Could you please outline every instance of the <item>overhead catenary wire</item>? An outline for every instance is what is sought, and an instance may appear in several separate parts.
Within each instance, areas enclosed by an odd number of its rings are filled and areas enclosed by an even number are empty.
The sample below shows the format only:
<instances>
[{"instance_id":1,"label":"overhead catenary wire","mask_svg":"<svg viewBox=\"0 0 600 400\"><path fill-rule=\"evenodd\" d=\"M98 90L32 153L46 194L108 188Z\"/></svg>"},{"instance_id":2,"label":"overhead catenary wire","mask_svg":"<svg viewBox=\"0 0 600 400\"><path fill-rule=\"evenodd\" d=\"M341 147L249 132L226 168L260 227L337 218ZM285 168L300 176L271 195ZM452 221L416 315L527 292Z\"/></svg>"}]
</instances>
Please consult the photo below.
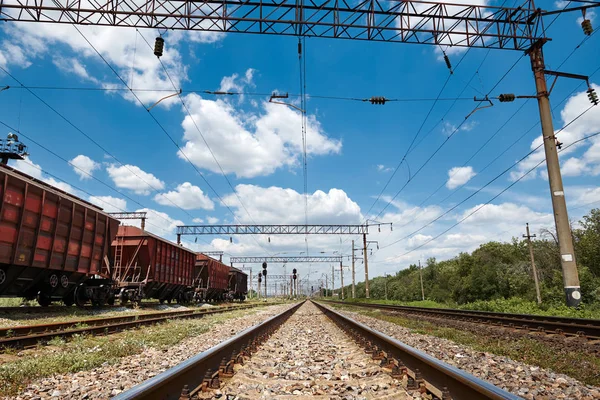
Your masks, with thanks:
<instances>
[{"instance_id":1,"label":"overhead catenary wire","mask_svg":"<svg viewBox=\"0 0 600 400\"><path fill-rule=\"evenodd\" d=\"M42 98L36 94L33 90L27 88L27 91L58 116L79 133L85 137L106 154L113 159L138 179L143 182L156 193L160 195L160 190L148 182L129 167L129 165L124 163L91 136L76 125L72 121ZM191 218L194 218L194 216L178 205L171 199L164 195L163 198L170 202L175 207L182 211ZM7 70L0 65L0 69L6 74L22 86L22 82Z\"/></svg>"},{"instance_id":2,"label":"overhead catenary wire","mask_svg":"<svg viewBox=\"0 0 600 400\"><path fill-rule=\"evenodd\" d=\"M219 168L223 176L242 207L255 225L256 223L229 179L226 175L222 167L211 148L202 132L196 122L187 105L181 95L181 90L176 94L186 112L210 153L213 159ZM195 166L177 143L172 138L169 134L167 134L173 143L175 144L179 151L202 178L209 186L218 197L222 204L226 206L236 220L239 221L235 214L216 191L208 182L208 181L200 171ZM174 89L178 90L166 67L159 56L157 59ZM151 50L153 48L150 44L140 32L136 28L136 30ZM252 237L260 247L268 253L268 252L252 234Z\"/></svg>"}]
</instances>

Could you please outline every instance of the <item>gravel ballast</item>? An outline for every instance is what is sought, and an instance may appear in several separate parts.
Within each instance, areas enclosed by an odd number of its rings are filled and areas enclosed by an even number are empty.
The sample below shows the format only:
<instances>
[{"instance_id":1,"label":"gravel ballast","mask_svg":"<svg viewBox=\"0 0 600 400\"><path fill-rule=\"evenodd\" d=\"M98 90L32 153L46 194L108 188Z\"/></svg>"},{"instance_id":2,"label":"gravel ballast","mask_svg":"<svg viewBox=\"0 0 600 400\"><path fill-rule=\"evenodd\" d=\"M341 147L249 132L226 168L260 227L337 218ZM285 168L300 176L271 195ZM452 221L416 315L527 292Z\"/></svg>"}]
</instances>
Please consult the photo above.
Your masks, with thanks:
<instances>
[{"instance_id":1,"label":"gravel ballast","mask_svg":"<svg viewBox=\"0 0 600 400\"><path fill-rule=\"evenodd\" d=\"M266 341L220 390L206 394L206 398L241 399L307 399L311 398L332 399L395 399L399 400L412 398L403 387L401 382L393 378L386 372L367 354L312 303L306 302Z\"/></svg>"},{"instance_id":2,"label":"gravel ballast","mask_svg":"<svg viewBox=\"0 0 600 400\"><path fill-rule=\"evenodd\" d=\"M292 305L277 305L250 311L248 315L228 320L224 323L213 326L209 331L195 337L185 339L178 344L165 350L160 350L153 348L146 348L143 353L121 358L116 364L110 365L106 363L100 367L91 370L74 373L62 374L36 380L28 385L19 395L9 398L18 400L61 399L107 399L120 393L172 367L197 354L210 348L244 330L282 312Z\"/></svg>"},{"instance_id":3,"label":"gravel ballast","mask_svg":"<svg viewBox=\"0 0 600 400\"><path fill-rule=\"evenodd\" d=\"M338 310L343 314L367 325L372 328L397 339L436 358L461 369L479 378L486 380L503 389L516 394L526 399L544 400L565 399L592 400L600 399L600 388L584 384L568 376L560 374L538 367L515 361L509 358L475 350L448 340L416 333L407 328L358 313L345 310Z\"/></svg>"}]
</instances>

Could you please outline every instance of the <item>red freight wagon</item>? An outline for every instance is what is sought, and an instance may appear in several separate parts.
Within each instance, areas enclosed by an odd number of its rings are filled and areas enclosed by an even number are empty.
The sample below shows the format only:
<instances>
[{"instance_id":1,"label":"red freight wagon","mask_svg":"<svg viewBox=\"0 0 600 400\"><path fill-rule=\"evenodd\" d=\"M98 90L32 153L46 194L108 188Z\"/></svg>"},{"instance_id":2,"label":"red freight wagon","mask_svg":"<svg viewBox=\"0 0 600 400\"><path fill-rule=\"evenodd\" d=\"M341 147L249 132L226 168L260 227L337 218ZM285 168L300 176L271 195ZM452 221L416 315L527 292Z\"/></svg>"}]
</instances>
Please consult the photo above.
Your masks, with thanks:
<instances>
[{"instance_id":1,"label":"red freight wagon","mask_svg":"<svg viewBox=\"0 0 600 400\"><path fill-rule=\"evenodd\" d=\"M20 296L30 299L37 298L40 305L47 305L54 299L63 299L68 305L73 303L75 289L85 280L100 273L109 250L109 246L116 234L119 221L111 217L96 206L5 165L0 165L0 196L2 200L0 204L0 296Z\"/></svg>"},{"instance_id":2,"label":"red freight wagon","mask_svg":"<svg viewBox=\"0 0 600 400\"><path fill-rule=\"evenodd\" d=\"M112 244L114 266L105 272L112 278L117 289L117 294L121 302L132 301L139 301L143 298L154 298L169 302L173 299L180 301L191 301L193 296L194 271L197 253L136 227L121 225L116 237Z\"/></svg>"},{"instance_id":3,"label":"red freight wagon","mask_svg":"<svg viewBox=\"0 0 600 400\"><path fill-rule=\"evenodd\" d=\"M248 278L247 274L240 270L234 267L230 267L229 272L229 294L232 299L244 301L247 294L248 286Z\"/></svg>"},{"instance_id":4,"label":"red freight wagon","mask_svg":"<svg viewBox=\"0 0 600 400\"><path fill-rule=\"evenodd\" d=\"M205 255L201 253L196 254L195 274L197 287L200 300L214 300L212 301L224 300L228 288L229 272L229 267L221 262Z\"/></svg>"}]
</instances>

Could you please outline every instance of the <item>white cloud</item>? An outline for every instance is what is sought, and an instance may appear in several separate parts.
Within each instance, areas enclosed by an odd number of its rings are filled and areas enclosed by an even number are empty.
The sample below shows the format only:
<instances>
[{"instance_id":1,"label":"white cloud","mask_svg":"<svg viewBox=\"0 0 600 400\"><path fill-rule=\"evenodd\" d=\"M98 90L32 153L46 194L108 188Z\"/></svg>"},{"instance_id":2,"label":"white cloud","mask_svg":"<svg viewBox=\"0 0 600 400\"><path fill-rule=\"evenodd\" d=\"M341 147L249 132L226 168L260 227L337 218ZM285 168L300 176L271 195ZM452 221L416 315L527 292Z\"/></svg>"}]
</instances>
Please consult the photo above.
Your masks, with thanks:
<instances>
[{"instance_id":1,"label":"white cloud","mask_svg":"<svg viewBox=\"0 0 600 400\"><path fill-rule=\"evenodd\" d=\"M473 178L476 174L471 166L465 167L457 167L451 168L448 172L449 179L446 184L447 188L452 190L466 183Z\"/></svg>"},{"instance_id":2,"label":"white cloud","mask_svg":"<svg viewBox=\"0 0 600 400\"><path fill-rule=\"evenodd\" d=\"M206 218L208 223L211 224L215 224L219 222L219 218L209 216Z\"/></svg>"},{"instance_id":3,"label":"white cloud","mask_svg":"<svg viewBox=\"0 0 600 400\"><path fill-rule=\"evenodd\" d=\"M183 221L174 219L167 214L159 211L147 208L136 209L135 212L147 212L146 230L158 235L168 240L173 240L177 225L184 225ZM140 227L142 221L138 220L123 220L122 222L129 225Z\"/></svg>"},{"instance_id":4,"label":"white cloud","mask_svg":"<svg viewBox=\"0 0 600 400\"><path fill-rule=\"evenodd\" d=\"M565 192L569 199L569 205L580 206L586 205L592 203L600 202L600 187L570 187L566 188Z\"/></svg>"},{"instance_id":5,"label":"white cloud","mask_svg":"<svg viewBox=\"0 0 600 400\"><path fill-rule=\"evenodd\" d=\"M205 138L225 173L233 173L240 177L248 178L267 175L284 166L292 167L298 165L298 160L302 151L301 128L301 114L289 107L263 102L263 114L245 114L235 109L231 103L220 99L215 101L203 99L194 93L185 98L195 122ZM220 170L190 117L186 116L183 122L185 146L183 150L193 163L199 167L218 173ZM307 131L307 154L312 155L323 155L340 152L342 143L326 136L320 123L315 116L308 116Z\"/></svg>"},{"instance_id":6,"label":"white cloud","mask_svg":"<svg viewBox=\"0 0 600 400\"><path fill-rule=\"evenodd\" d=\"M84 155L79 155L69 161L72 165L74 172L79 176L80 180L90 179L93 171L100 168L100 164L96 162L90 158Z\"/></svg>"},{"instance_id":7,"label":"white cloud","mask_svg":"<svg viewBox=\"0 0 600 400\"><path fill-rule=\"evenodd\" d=\"M254 219L263 223L284 223L289 224L304 223L304 195L294 190L273 186L267 188L246 184L236 185L236 192ZM340 223L359 223L361 218L360 208L342 189L330 189L327 193L320 190L308 195L309 223L335 224ZM236 217L243 222L250 222L249 217L234 194L229 194L223 198L224 203L231 207L236 209Z\"/></svg>"},{"instance_id":8,"label":"white cloud","mask_svg":"<svg viewBox=\"0 0 600 400\"><path fill-rule=\"evenodd\" d=\"M390 172L394 170L394 168L390 167L386 167L386 166L382 164L378 164L377 167L378 172L380 172L385 173Z\"/></svg>"},{"instance_id":9,"label":"white cloud","mask_svg":"<svg viewBox=\"0 0 600 400\"><path fill-rule=\"evenodd\" d=\"M548 223L553 223L552 214L535 211L525 206L519 205L512 203L503 203L501 204L489 204L482 208L462 223L466 225L476 225L491 226L497 229L499 225L508 221L512 221L527 222L533 220L543 219ZM461 215L457 216L457 220L463 219L481 206L481 204L472 207L464 211Z\"/></svg>"},{"instance_id":10,"label":"white cloud","mask_svg":"<svg viewBox=\"0 0 600 400\"><path fill-rule=\"evenodd\" d=\"M565 147L588 135L598 132L600 124L600 106L593 107L579 118L579 115L591 106L586 92L582 91L576 94L569 99L560 113L563 125L575 121L565 129L556 135ZM595 137L572 146L560 152L560 158L571 157L562 163L564 176L575 176L584 174L595 175L600 174L600 136ZM518 165L515 170L510 173L510 179L516 180L541 162L540 166L531 172L525 179L532 179L539 176L543 178L545 166L544 160L545 156L543 145ZM530 146L532 150L542 144L541 132L533 141ZM578 150L587 147L587 149L581 156L573 156ZM593 85L596 91L600 91L600 86ZM559 128L554 131L558 132Z\"/></svg>"},{"instance_id":11,"label":"white cloud","mask_svg":"<svg viewBox=\"0 0 600 400\"><path fill-rule=\"evenodd\" d=\"M186 210L199 209L214 210L214 204L209 197L205 195L203 191L197 186L195 186L188 182L185 183L178 185L175 191L171 191L164 193L157 194L153 199L159 204L167 206L176 206Z\"/></svg>"},{"instance_id":12,"label":"white cloud","mask_svg":"<svg viewBox=\"0 0 600 400\"><path fill-rule=\"evenodd\" d=\"M90 196L88 200L92 203L104 209L105 212L122 212L127 210L127 202L123 199L110 196Z\"/></svg>"},{"instance_id":13,"label":"white cloud","mask_svg":"<svg viewBox=\"0 0 600 400\"><path fill-rule=\"evenodd\" d=\"M153 175L142 170L138 167L133 165L128 165L116 166L115 164L111 164L106 169L110 177L117 187L133 190L136 194L145 195L149 194L151 190L160 190L164 189L164 183Z\"/></svg>"},{"instance_id":14,"label":"white cloud","mask_svg":"<svg viewBox=\"0 0 600 400\"><path fill-rule=\"evenodd\" d=\"M97 79L89 74L87 70L85 65L80 62L77 58L71 57L54 57L52 61L55 66L66 73L70 75L74 74L78 76L84 80L92 82L97 84L100 83Z\"/></svg>"},{"instance_id":15,"label":"white cloud","mask_svg":"<svg viewBox=\"0 0 600 400\"><path fill-rule=\"evenodd\" d=\"M32 177L42 181L56 188L73 195L78 196L78 191L74 189L71 185L48 176L42 172L42 168L40 165L36 164L27 157L25 157L24 160L17 160L12 162L11 166L20 171Z\"/></svg>"},{"instance_id":16,"label":"white cloud","mask_svg":"<svg viewBox=\"0 0 600 400\"><path fill-rule=\"evenodd\" d=\"M52 57L56 67L108 88L121 84L120 80L110 71L100 76L92 76L86 66L93 62L101 66L104 72L107 68L104 63L82 36L69 24L61 25L46 23L24 24L4 24L2 28L5 38L0 45L0 63L6 67L15 66L22 68L28 67L33 60L59 53L60 57ZM145 39L153 45L155 37L147 30L141 30L139 34L134 30L126 30L116 27L92 26L78 26L78 28L127 83L135 88L151 88L175 90L152 51L137 35L144 35ZM178 47L183 35L167 33L164 53L161 59L178 89L187 78L187 68L182 62ZM165 92L155 92L145 91L136 93L145 104L151 104L165 96ZM129 91L118 92L127 99L139 104ZM167 107L178 99L172 98L159 103ZM196 35L189 35L192 40Z\"/></svg>"},{"instance_id":17,"label":"white cloud","mask_svg":"<svg viewBox=\"0 0 600 400\"><path fill-rule=\"evenodd\" d=\"M204 220L200 218L194 218L193 221L194 223L198 223L199 224L204 223Z\"/></svg>"},{"instance_id":18,"label":"white cloud","mask_svg":"<svg viewBox=\"0 0 600 400\"><path fill-rule=\"evenodd\" d=\"M219 91L227 92L232 91L241 91L247 86L254 86L253 79L256 69L249 68L241 79L240 79L238 74L236 73L230 76L223 77L220 86Z\"/></svg>"}]
</instances>

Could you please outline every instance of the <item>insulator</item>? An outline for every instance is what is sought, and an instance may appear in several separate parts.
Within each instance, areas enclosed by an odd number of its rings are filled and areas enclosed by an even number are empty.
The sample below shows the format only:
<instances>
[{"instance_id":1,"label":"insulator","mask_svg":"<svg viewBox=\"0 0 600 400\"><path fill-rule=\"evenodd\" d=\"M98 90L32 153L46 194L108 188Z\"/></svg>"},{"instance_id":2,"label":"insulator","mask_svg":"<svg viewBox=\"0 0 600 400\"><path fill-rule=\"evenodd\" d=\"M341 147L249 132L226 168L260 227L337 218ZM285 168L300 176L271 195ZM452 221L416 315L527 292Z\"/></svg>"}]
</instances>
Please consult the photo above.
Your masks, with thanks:
<instances>
[{"instance_id":1,"label":"insulator","mask_svg":"<svg viewBox=\"0 0 600 400\"><path fill-rule=\"evenodd\" d=\"M516 96L513 94L501 94L500 96L499 94L498 100L501 102L512 102L515 100Z\"/></svg>"},{"instance_id":2,"label":"insulator","mask_svg":"<svg viewBox=\"0 0 600 400\"><path fill-rule=\"evenodd\" d=\"M584 19L581 24L583 31L585 35L589 36L592 34L593 30L592 23L591 25L591 20L587 19Z\"/></svg>"},{"instance_id":3,"label":"insulator","mask_svg":"<svg viewBox=\"0 0 600 400\"><path fill-rule=\"evenodd\" d=\"M378 225L378 232L381 232L381 227L382 226Z\"/></svg>"},{"instance_id":4,"label":"insulator","mask_svg":"<svg viewBox=\"0 0 600 400\"><path fill-rule=\"evenodd\" d=\"M196 244L198 239L198 238L196 236L195 241Z\"/></svg>"},{"instance_id":5,"label":"insulator","mask_svg":"<svg viewBox=\"0 0 600 400\"><path fill-rule=\"evenodd\" d=\"M232 243L232 237L230 237L230 243Z\"/></svg>"},{"instance_id":6,"label":"insulator","mask_svg":"<svg viewBox=\"0 0 600 400\"><path fill-rule=\"evenodd\" d=\"M387 100L385 97L379 96L373 96L375 97L371 97L370 100L369 100L371 104L383 105L385 104Z\"/></svg>"},{"instance_id":7,"label":"insulator","mask_svg":"<svg viewBox=\"0 0 600 400\"><path fill-rule=\"evenodd\" d=\"M589 87L587 91L589 100L593 105L597 105L599 104L599 100L594 88L590 87Z\"/></svg>"},{"instance_id":8,"label":"insulator","mask_svg":"<svg viewBox=\"0 0 600 400\"><path fill-rule=\"evenodd\" d=\"M452 72L452 68L450 60L448 56L444 53L444 60L446 64L448 69Z\"/></svg>"},{"instance_id":9,"label":"insulator","mask_svg":"<svg viewBox=\"0 0 600 400\"><path fill-rule=\"evenodd\" d=\"M155 40L154 53L157 57L161 57L163 55L164 45L164 39L161 37L157 37Z\"/></svg>"},{"instance_id":10,"label":"insulator","mask_svg":"<svg viewBox=\"0 0 600 400\"><path fill-rule=\"evenodd\" d=\"M298 54L301 55L302 53L302 45L299 39L298 44Z\"/></svg>"},{"instance_id":11,"label":"insulator","mask_svg":"<svg viewBox=\"0 0 600 400\"><path fill-rule=\"evenodd\" d=\"M272 242L270 241L270 237L268 237L268 243Z\"/></svg>"}]
</instances>

